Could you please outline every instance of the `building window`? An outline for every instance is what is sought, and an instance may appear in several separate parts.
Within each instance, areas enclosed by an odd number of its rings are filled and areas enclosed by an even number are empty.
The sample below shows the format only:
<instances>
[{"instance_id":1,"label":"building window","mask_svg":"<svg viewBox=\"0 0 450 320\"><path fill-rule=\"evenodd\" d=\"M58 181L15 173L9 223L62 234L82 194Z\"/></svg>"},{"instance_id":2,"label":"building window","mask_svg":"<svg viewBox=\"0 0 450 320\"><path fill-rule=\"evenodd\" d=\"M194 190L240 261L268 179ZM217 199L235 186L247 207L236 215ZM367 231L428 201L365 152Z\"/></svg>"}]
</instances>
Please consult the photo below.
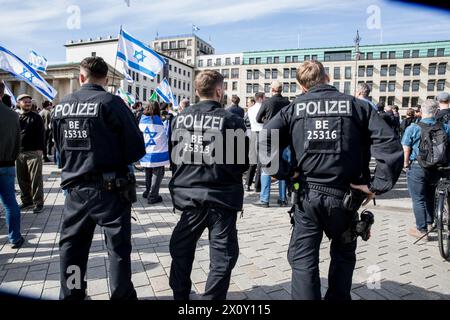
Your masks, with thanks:
<instances>
[{"instance_id":1,"label":"building window","mask_svg":"<svg viewBox=\"0 0 450 320\"><path fill-rule=\"evenodd\" d=\"M190 71L188 71L188 75L186 76L190 77Z\"/></svg>"},{"instance_id":2,"label":"building window","mask_svg":"<svg viewBox=\"0 0 450 320\"><path fill-rule=\"evenodd\" d=\"M403 97L402 100L402 108L408 108L409 106L409 102L410 98L408 97Z\"/></svg>"},{"instance_id":3,"label":"building window","mask_svg":"<svg viewBox=\"0 0 450 320\"><path fill-rule=\"evenodd\" d=\"M231 78L234 79L235 79L239 78L239 69L237 68L232 68L231 71Z\"/></svg>"},{"instance_id":4,"label":"building window","mask_svg":"<svg viewBox=\"0 0 450 320\"><path fill-rule=\"evenodd\" d=\"M264 85L264 91L265 93L269 93L270 91L270 84L266 83Z\"/></svg>"},{"instance_id":5,"label":"building window","mask_svg":"<svg viewBox=\"0 0 450 320\"><path fill-rule=\"evenodd\" d=\"M259 84L253 84L253 93L255 93L259 92Z\"/></svg>"},{"instance_id":6,"label":"building window","mask_svg":"<svg viewBox=\"0 0 450 320\"><path fill-rule=\"evenodd\" d=\"M259 78L259 70L254 70L254 75L253 76L254 80L258 80Z\"/></svg>"},{"instance_id":7,"label":"building window","mask_svg":"<svg viewBox=\"0 0 450 320\"><path fill-rule=\"evenodd\" d=\"M340 88L340 82L336 81L334 83L333 81L333 85L338 91Z\"/></svg>"},{"instance_id":8,"label":"building window","mask_svg":"<svg viewBox=\"0 0 450 320\"><path fill-rule=\"evenodd\" d=\"M428 74L429 75L434 75L436 74L437 64L435 63L431 63L430 65L429 63Z\"/></svg>"},{"instance_id":9,"label":"building window","mask_svg":"<svg viewBox=\"0 0 450 320\"><path fill-rule=\"evenodd\" d=\"M188 39L190 40L187 40L187 46L192 46L192 39Z\"/></svg>"},{"instance_id":10,"label":"building window","mask_svg":"<svg viewBox=\"0 0 450 320\"><path fill-rule=\"evenodd\" d=\"M386 90L387 82L385 81L381 81L380 84L380 92L386 92Z\"/></svg>"},{"instance_id":11,"label":"building window","mask_svg":"<svg viewBox=\"0 0 450 320\"><path fill-rule=\"evenodd\" d=\"M270 69L265 69L265 79L270 79L271 72Z\"/></svg>"},{"instance_id":12,"label":"building window","mask_svg":"<svg viewBox=\"0 0 450 320\"><path fill-rule=\"evenodd\" d=\"M130 85L128 85L128 91L127 92L131 94L132 92L132 86Z\"/></svg>"},{"instance_id":13,"label":"building window","mask_svg":"<svg viewBox=\"0 0 450 320\"><path fill-rule=\"evenodd\" d=\"M443 91L445 88L445 81L447 80L443 79L441 79L437 81L437 91Z\"/></svg>"},{"instance_id":14,"label":"building window","mask_svg":"<svg viewBox=\"0 0 450 320\"><path fill-rule=\"evenodd\" d=\"M239 65L240 63L240 57L235 57L235 63L234 61L235 65Z\"/></svg>"},{"instance_id":15,"label":"building window","mask_svg":"<svg viewBox=\"0 0 450 320\"><path fill-rule=\"evenodd\" d=\"M225 91L228 90L228 82L224 82L223 85L223 87Z\"/></svg>"},{"instance_id":16,"label":"building window","mask_svg":"<svg viewBox=\"0 0 450 320\"><path fill-rule=\"evenodd\" d=\"M216 61L215 66L221 66L221 59L220 58L216 58Z\"/></svg>"},{"instance_id":17,"label":"building window","mask_svg":"<svg viewBox=\"0 0 450 320\"><path fill-rule=\"evenodd\" d=\"M272 69L272 79L277 79L278 75L278 70L276 69Z\"/></svg>"},{"instance_id":18,"label":"building window","mask_svg":"<svg viewBox=\"0 0 450 320\"><path fill-rule=\"evenodd\" d=\"M419 56L419 50L412 50L412 58L418 58Z\"/></svg>"},{"instance_id":19,"label":"building window","mask_svg":"<svg viewBox=\"0 0 450 320\"><path fill-rule=\"evenodd\" d=\"M428 80L427 87L427 91L434 91L435 89L436 80Z\"/></svg>"},{"instance_id":20,"label":"building window","mask_svg":"<svg viewBox=\"0 0 450 320\"><path fill-rule=\"evenodd\" d=\"M420 70L421 64L414 64L413 67L413 76L417 76L420 75Z\"/></svg>"},{"instance_id":21,"label":"building window","mask_svg":"<svg viewBox=\"0 0 450 320\"><path fill-rule=\"evenodd\" d=\"M389 96L388 99L388 103L387 101L388 105L389 105L393 106L395 103L395 96Z\"/></svg>"},{"instance_id":22,"label":"building window","mask_svg":"<svg viewBox=\"0 0 450 320\"><path fill-rule=\"evenodd\" d=\"M198 60L198 67L203 67L203 60ZM171 66L170 67L171 69Z\"/></svg>"},{"instance_id":23,"label":"building window","mask_svg":"<svg viewBox=\"0 0 450 320\"><path fill-rule=\"evenodd\" d=\"M438 66L438 75L445 75L446 71L446 69L447 63L440 63Z\"/></svg>"},{"instance_id":24,"label":"building window","mask_svg":"<svg viewBox=\"0 0 450 320\"><path fill-rule=\"evenodd\" d=\"M374 66L371 65L367 66L366 71L366 76L369 77L373 76L373 67Z\"/></svg>"},{"instance_id":25,"label":"building window","mask_svg":"<svg viewBox=\"0 0 450 320\"><path fill-rule=\"evenodd\" d=\"M289 91L289 83L283 83L283 91L284 93L288 93Z\"/></svg>"},{"instance_id":26,"label":"building window","mask_svg":"<svg viewBox=\"0 0 450 320\"><path fill-rule=\"evenodd\" d=\"M380 71L380 75L383 76L387 76L387 74L388 66L386 65L382 65Z\"/></svg>"},{"instance_id":27,"label":"building window","mask_svg":"<svg viewBox=\"0 0 450 320\"><path fill-rule=\"evenodd\" d=\"M147 101L147 88L143 88L143 101Z\"/></svg>"},{"instance_id":28,"label":"building window","mask_svg":"<svg viewBox=\"0 0 450 320\"><path fill-rule=\"evenodd\" d=\"M411 74L411 68L412 68L411 64L406 64L404 67L404 73L403 71L404 76L410 76Z\"/></svg>"},{"instance_id":29,"label":"building window","mask_svg":"<svg viewBox=\"0 0 450 320\"><path fill-rule=\"evenodd\" d=\"M387 59L387 52L381 52L380 55L380 59Z\"/></svg>"},{"instance_id":30,"label":"building window","mask_svg":"<svg viewBox=\"0 0 450 320\"><path fill-rule=\"evenodd\" d=\"M252 80L252 73L253 75L252 71L253 70L247 70L247 80Z\"/></svg>"},{"instance_id":31,"label":"building window","mask_svg":"<svg viewBox=\"0 0 450 320\"><path fill-rule=\"evenodd\" d=\"M190 83L187 83L187 91L190 91Z\"/></svg>"},{"instance_id":32,"label":"building window","mask_svg":"<svg viewBox=\"0 0 450 320\"><path fill-rule=\"evenodd\" d=\"M225 61L225 65L228 65L226 66L231 65L231 58L226 58Z\"/></svg>"},{"instance_id":33,"label":"building window","mask_svg":"<svg viewBox=\"0 0 450 320\"><path fill-rule=\"evenodd\" d=\"M286 56L285 59L285 63L291 63L291 56Z\"/></svg>"},{"instance_id":34,"label":"building window","mask_svg":"<svg viewBox=\"0 0 450 320\"><path fill-rule=\"evenodd\" d=\"M389 76L395 76L396 74L396 70L397 66L395 65L390 65L389 68Z\"/></svg>"},{"instance_id":35,"label":"building window","mask_svg":"<svg viewBox=\"0 0 450 320\"><path fill-rule=\"evenodd\" d=\"M251 94L252 92L252 84L247 84L246 87L246 93Z\"/></svg>"},{"instance_id":36,"label":"building window","mask_svg":"<svg viewBox=\"0 0 450 320\"><path fill-rule=\"evenodd\" d=\"M267 57L266 61L268 65L269 64L272 64L273 62L273 58L271 57Z\"/></svg>"},{"instance_id":37,"label":"building window","mask_svg":"<svg viewBox=\"0 0 450 320\"><path fill-rule=\"evenodd\" d=\"M183 81L183 90L186 91L186 82Z\"/></svg>"},{"instance_id":38,"label":"building window","mask_svg":"<svg viewBox=\"0 0 450 320\"><path fill-rule=\"evenodd\" d=\"M427 57L434 57L435 53L435 49L428 49L427 52Z\"/></svg>"},{"instance_id":39,"label":"building window","mask_svg":"<svg viewBox=\"0 0 450 320\"><path fill-rule=\"evenodd\" d=\"M371 81L366 81L366 84L370 87L371 91L373 87L373 82Z\"/></svg>"},{"instance_id":40,"label":"building window","mask_svg":"<svg viewBox=\"0 0 450 320\"><path fill-rule=\"evenodd\" d=\"M410 58L411 51L409 50L404 50L403 53L403 58Z\"/></svg>"},{"instance_id":41,"label":"building window","mask_svg":"<svg viewBox=\"0 0 450 320\"><path fill-rule=\"evenodd\" d=\"M344 93L346 94L350 94L350 92L351 82L347 81L345 82L344 83Z\"/></svg>"},{"instance_id":42,"label":"building window","mask_svg":"<svg viewBox=\"0 0 450 320\"><path fill-rule=\"evenodd\" d=\"M395 51L389 51L389 59L395 59Z\"/></svg>"},{"instance_id":43,"label":"building window","mask_svg":"<svg viewBox=\"0 0 450 320\"><path fill-rule=\"evenodd\" d=\"M310 55L304 55L304 61L310 60Z\"/></svg>"},{"instance_id":44,"label":"building window","mask_svg":"<svg viewBox=\"0 0 450 320\"><path fill-rule=\"evenodd\" d=\"M290 86L290 91L291 93L295 93L297 89L297 84L295 83L291 83Z\"/></svg>"},{"instance_id":45,"label":"building window","mask_svg":"<svg viewBox=\"0 0 450 320\"><path fill-rule=\"evenodd\" d=\"M176 89L177 85L177 79L173 79L174 86ZM159 82L159 81L158 80L158 82Z\"/></svg>"},{"instance_id":46,"label":"building window","mask_svg":"<svg viewBox=\"0 0 450 320\"><path fill-rule=\"evenodd\" d=\"M328 75L330 75L329 71L329 67L324 67L325 73Z\"/></svg>"},{"instance_id":47,"label":"building window","mask_svg":"<svg viewBox=\"0 0 450 320\"><path fill-rule=\"evenodd\" d=\"M250 58L249 60L249 64L252 64L250 65L254 64L255 60L254 58Z\"/></svg>"},{"instance_id":48,"label":"building window","mask_svg":"<svg viewBox=\"0 0 450 320\"><path fill-rule=\"evenodd\" d=\"M170 49L176 49L176 41L170 41Z\"/></svg>"},{"instance_id":49,"label":"building window","mask_svg":"<svg viewBox=\"0 0 450 320\"><path fill-rule=\"evenodd\" d=\"M445 48L438 48L437 51L436 55L437 57L441 57L444 56Z\"/></svg>"},{"instance_id":50,"label":"building window","mask_svg":"<svg viewBox=\"0 0 450 320\"><path fill-rule=\"evenodd\" d=\"M395 86L396 82L394 81L389 81L388 86L388 91L391 92L395 92Z\"/></svg>"},{"instance_id":51,"label":"building window","mask_svg":"<svg viewBox=\"0 0 450 320\"><path fill-rule=\"evenodd\" d=\"M229 78L229 69L222 69L222 72L221 72L224 78L227 79Z\"/></svg>"},{"instance_id":52,"label":"building window","mask_svg":"<svg viewBox=\"0 0 450 320\"><path fill-rule=\"evenodd\" d=\"M358 69L358 77L364 77L365 75L365 66L359 66Z\"/></svg>"},{"instance_id":53,"label":"building window","mask_svg":"<svg viewBox=\"0 0 450 320\"><path fill-rule=\"evenodd\" d=\"M274 57L274 62L275 64L279 64L279 57Z\"/></svg>"},{"instance_id":54,"label":"building window","mask_svg":"<svg viewBox=\"0 0 450 320\"><path fill-rule=\"evenodd\" d=\"M234 81L232 83L232 90L235 91L237 90L237 83L238 82Z\"/></svg>"},{"instance_id":55,"label":"building window","mask_svg":"<svg viewBox=\"0 0 450 320\"><path fill-rule=\"evenodd\" d=\"M372 60L373 58L373 52L367 52L366 55L366 60Z\"/></svg>"},{"instance_id":56,"label":"building window","mask_svg":"<svg viewBox=\"0 0 450 320\"><path fill-rule=\"evenodd\" d=\"M416 80L412 81L412 91L415 92L419 91L420 86L420 82L419 80Z\"/></svg>"},{"instance_id":57,"label":"building window","mask_svg":"<svg viewBox=\"0 0 450 320\"><path fill-rule=\"evenodd\" d=\"M298 63L298 56L293 56L292 59L293 64L294 63Z\"/></svg>"},{"instance_id":58,"label":"building window","mask_svg":"<svg viewBox=\"0 0 450 320\"><path fill-rule=\"evenodd\" d=\"M258 57L256 59L256 64L261 64L261 59L262 58Z\"/></svg>"},{"instance_id":59,"label":"building window","mask_svg":"<svg viewBox=\"0 0 450 320\"><path fill-rule=\"evenodd\" d=\"M289 73L290 75L289 69L283 69L283 78L287 79L288 77L289 79Z\"/></svg>"},{"instance_id":60,"label":"building window","mask_svg":"<svg viewBox=\"0 0 450 320\"><path fill-rule=\"evenodd\" d=\"M351 67L347 67L349 66L345 67L345 79L350 79L352 78L351 71Z\"/></svg>"},{"instance_id":61,"label":"building window","mask_svg":"<svg viewBox=\"0 0 450 320\"><path fill-rule=\"evenodd\" d=\"M311 60L317 60L317 55L312 55L311 58Z\"/></svg>"},{"instance_id":62,"label":"building window","mask_svg":"<svg viewBox=\"0 0 450 320\"><path fill-rule=\"evenodd\" d=\"M291 77L292 79L296 79L296 72L297 72L296 68L291 68Z\"/></svg>"},{"instance_id":63,"label":"building window","mask_svg":"<svg viewBox=\"0 0 450 320\"><path fill-rule=\"evenodd\" d=\"M407 80L403 82L403 91L405 92L409 92L410 90L411 81L409 80Z\"/></svg>"},{"instance_id":64,"label":"building window","mask_svg":"<svg viewBox=\"0 0 450 320\"><path fill-rule=\"evenodd\" d=\"M212 66L212 59L208 59L207 62L207 66L210 67Z\"/></svg>"},{"instance_id":65,"label":"building window","mask_svg":"<svg viewBox=\"0 0 450 320\"><path fill-rule=\"evenodd\" d=\"M136 98L135 96L136 100L138 100L140 99L140 88L138 87L136 87L135 91L136 89Z\"/></svg>"},{"instance_id":66,"label":"building window","mask_svg":"<svg viewBox=\"0 0 450 320\"><path fill-rule=\"evenodd\" d=\"M419 97L412 97L411 100L411 107L413 107L413 108L417 106L419 102Z\"/></svg>"},{"instance_id":67,"label":"building window","mask_svg":"<svg viewBox=\"0 0 450 320\"><path fill-rule=\"evenodd\" d=\"M340 79L340 67L334 67L334 79Z\"/></svg>"},{"instance_id":68,"label":"building window","mask_svg":"<svg viewBox=\"0 0 450 320\"><path fill-rule=\"evenodd\" d=\"M386 97L384 96L380 96L379 99L379 103L381 104L385 104L386 100Z\"/></svg>"}]
</instances>

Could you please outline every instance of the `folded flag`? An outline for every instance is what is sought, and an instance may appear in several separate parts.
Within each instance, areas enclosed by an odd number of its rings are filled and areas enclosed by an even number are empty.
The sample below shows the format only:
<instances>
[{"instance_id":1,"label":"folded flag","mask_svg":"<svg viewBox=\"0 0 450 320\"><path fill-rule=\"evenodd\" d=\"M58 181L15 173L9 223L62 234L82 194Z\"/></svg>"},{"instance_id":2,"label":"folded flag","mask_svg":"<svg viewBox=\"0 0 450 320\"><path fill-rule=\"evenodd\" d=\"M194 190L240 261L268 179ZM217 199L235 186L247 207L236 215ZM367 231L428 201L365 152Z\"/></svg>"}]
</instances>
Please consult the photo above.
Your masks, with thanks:
<instances>
[{"instance_id":1,"label":"folded flag","mask_svg":"<svg viewBox=\"0 0 450 320\"><path fill-rule=\"evenodd\" d=\"M142 42L132 36L121 29L119 38L119 42L117 56L120 59L125 63L128 69L135 71L152 79L156 77L159 72L163 69L164 63L164 59Z\"/></svg>"},{"instance_id":2,"label":"folded flag","mask_svg":"<svg viewBox=\"0 0 450 320\"><path fill-rule=\"evenodd\" d=\"M10 73L15 77L26 82L35 89L41 94L49 100L52 101L55 97L57 95L57 91L46 82L44 78L23 60L7 49L1 46L0 47L0 68Z\"/></svg>"}]
</instances>

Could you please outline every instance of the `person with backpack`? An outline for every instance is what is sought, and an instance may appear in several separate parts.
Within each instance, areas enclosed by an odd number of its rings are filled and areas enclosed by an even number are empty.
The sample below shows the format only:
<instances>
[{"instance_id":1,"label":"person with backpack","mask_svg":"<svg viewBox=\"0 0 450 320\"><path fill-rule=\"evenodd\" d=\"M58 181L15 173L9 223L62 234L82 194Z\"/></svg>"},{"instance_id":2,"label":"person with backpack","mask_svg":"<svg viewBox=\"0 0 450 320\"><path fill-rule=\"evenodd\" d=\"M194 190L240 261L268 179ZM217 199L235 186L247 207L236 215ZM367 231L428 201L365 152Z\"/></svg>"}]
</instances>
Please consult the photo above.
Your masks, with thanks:
<instances>
[{"instance_id":1,"label":"person with backpack","mask_svg":"<svg viewBox=\"0 0 450 320\"><path fill-rule=\"evenodd\" d=\"M411 124L416 122L415 115L415 111L413 108L409 108L406 113L406 118L401 122L400 127L400 134L403 138L403 136L406 130Z\"/></svg>"},{"instance_id":2,"label":"person with backpack","mask_svg":"<svg viewBox=\"0 0 450 320\"><path fill-rule=\"evenodd\" d=\"M436 116L436 120L444 124L449 124L450 120L450 107L449 109L450 103L450 96L447 92L442 92L437 95L436 100L439 104L439 110Z\"/></svg>"},{"instance_id":3,"label":"person with backpack","mask_svg":"<svg viewBox=\"0 0 450 320\"><path fill-rule=\"evenodd\" d=\"M448 166L450 160L449 156L450 126L437 122L435 117L439 108L437 101L429 99L421 105L422 118L418 123L414 123L407 127L403 136L402 141L404 152L404 167L407 171L407 176L408 190L412 199L414 212L416 223L416 227L411 229L409 233L412 237L420 238L433 228L434 216L434 197L436 186L440 178L437 168ZM422 237L426 242L429 237Z\"/></svg>"}]
</instances>

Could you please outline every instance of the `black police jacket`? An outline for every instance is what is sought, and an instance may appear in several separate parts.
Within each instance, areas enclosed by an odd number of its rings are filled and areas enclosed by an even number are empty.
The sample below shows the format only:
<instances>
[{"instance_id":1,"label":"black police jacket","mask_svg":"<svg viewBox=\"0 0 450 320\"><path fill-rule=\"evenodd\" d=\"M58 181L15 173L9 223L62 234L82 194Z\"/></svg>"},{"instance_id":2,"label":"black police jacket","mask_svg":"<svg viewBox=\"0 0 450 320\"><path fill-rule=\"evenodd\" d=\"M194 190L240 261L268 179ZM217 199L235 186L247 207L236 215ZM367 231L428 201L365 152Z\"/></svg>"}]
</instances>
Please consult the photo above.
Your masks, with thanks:
<instances>
[{"instance_id":1,"label":"black police jacket","mask_svg":"<svg viewBox=\"0 0 450 320\"><path fill-rule=\"evenodd\" d=\"M276 146L270 135L259 142L270 149L272 145L272 158L281 156L279 150L283 150L290 144L296 160L293 170L300 172L300 180L310 183L345 189L349 187L350 183L359 184L368 184L371 191L378 194L386 192L393 188L401 172L403 165L403 151L399 140L394 132L366 102L349 95L341 93L332 86L323 84L313 87L306 93L297 97L290 105L282 109L265 127L268 131L278 129L280 138L279 147ZM373 177L370 177L369 165L370 155L375 159L377 165Z\"/></svg>"},{"instance_id":2,"label":"black police jacket","mask_svg":"<svg viewBox=\"0 0 450 320\"><path fill-rule=\"evenodd\" d=\"M214 101L202 101L186 109L175 117L172 124L172 134L171 138L172 150L172 160L176 165L176 170L169 184L169 188L172 198L174 207L180 210L184 210L193 208L218 207L237 211L242 210L244 190L243 191L242 176L248 167L248 139L245 133L246 129L242 118L223 109L220 104ZM229 133L237 134L241 138L227 138L227 129Z\"/></svg>"},{"instance_id":3,"label":"black police jacket","mask_svg":"<svg viewBox=\"0 0 450 320\"><path fill-rule=\"evenodd\" d=\"M112 172L121 173L128 172L128 165L142 158L145 154L145 149L143 136L137 125L132 113L121 98L105 91L101 86L92 84L84 84L80 90L67 96L55 107L52 121L56 148L60 151L62 165L61 184L62 188L78 183L86 176Z\"/></svg>"}]
</instances>

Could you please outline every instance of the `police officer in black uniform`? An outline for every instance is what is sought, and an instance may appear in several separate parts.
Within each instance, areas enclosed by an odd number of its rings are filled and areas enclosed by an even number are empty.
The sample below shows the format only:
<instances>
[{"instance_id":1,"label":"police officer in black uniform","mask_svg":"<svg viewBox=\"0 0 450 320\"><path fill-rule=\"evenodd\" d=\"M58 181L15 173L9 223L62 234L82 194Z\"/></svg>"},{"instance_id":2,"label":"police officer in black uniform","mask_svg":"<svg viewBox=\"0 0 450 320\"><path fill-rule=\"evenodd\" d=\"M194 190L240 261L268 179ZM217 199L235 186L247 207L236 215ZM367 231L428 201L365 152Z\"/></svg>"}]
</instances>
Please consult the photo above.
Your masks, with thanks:
<instances>
[{"instance_id":1,"label":"police officer in black uniform","mask_svg":"<svg viewBox=\"0 0 450 320\"><path fill-rule=\"evenodd\" d=\"M319 252L323 231L331 240L330 261L326 299L351 299L350 293L353 273L356 261L356 236L349 239L343 235L351 229L358 208L363 200L355 207L346 205L344 199L357 194L356 190L363 192L362 199L370 200L373 196L389 191L395 184L402 170L403 156L402 148L393 131L367 103L352 96L340 93L335 87L328 85L329 79L322 64L317 61L307 61L300 66L297 73L297 79L304 93L296 98L290 105L282 109L264 128L269 131L279 130L279 146L272 140L270 134L262 143L272 149L271 157L279 157L280 152L289 145L297 160L290 174L295 175L300 185L300 195L294 211L294 226L288 252L288 259L292 269L292 299L321 299L321 289L319 273ZM369 165L370 153L377 163L374 176L370 177Z\"/></svg>"},{"instance_id":2,"label":"police officer in black uniform","mask_svg":"<svg viewBox=\"0 0 450 320\"><path fill-rule=\"evenodd\" d=\"M172 158L177 167L169 185L174 207L182 211L181 217L173 232L170 242L170 252L172 259L170 278L170 285L176 300L188 300L192 284L190 278L197 243L206 227L209 231L210 251L210 270L206 284L204 299L213 300L224 300L227 294L232 270L236 263L239 251L236 224L238 211L242 210L244 193L241 175L248 169L248 142L245 132L246 128L243 119L223 109L220 103L223 95L223 76L216 71L206 70L197 75L195 82L196 92L200 98L200 102L186 109L175 117L172 126ZM226 138L228 132L237 135L232 139Z\"/></svg>"},{"instance_id":3,"label":"police officer in black uniform","mask_svg":"<svg viewBox=\"0 0 450 320\"><path fill-rule=\"evenodd\" d=\"M53 124L56 146L61 155L62 166L61 187L68 192L65 200L64 213L60 239L60 259L61 299L85 299L87 284L84 280L91 243L96 225L103 227L110 263L109 276L111 299L137 299L136 292L131 281L131 204L135 201L136 189L134 176L127 166L145 156L144 140L131 112L121 98L105 91L103 87L107 85L108 66L101 57L88 57L81 62L79 79L81 86L80 90L67 96L55 107Z\"/></svg>"}]
</instances>

